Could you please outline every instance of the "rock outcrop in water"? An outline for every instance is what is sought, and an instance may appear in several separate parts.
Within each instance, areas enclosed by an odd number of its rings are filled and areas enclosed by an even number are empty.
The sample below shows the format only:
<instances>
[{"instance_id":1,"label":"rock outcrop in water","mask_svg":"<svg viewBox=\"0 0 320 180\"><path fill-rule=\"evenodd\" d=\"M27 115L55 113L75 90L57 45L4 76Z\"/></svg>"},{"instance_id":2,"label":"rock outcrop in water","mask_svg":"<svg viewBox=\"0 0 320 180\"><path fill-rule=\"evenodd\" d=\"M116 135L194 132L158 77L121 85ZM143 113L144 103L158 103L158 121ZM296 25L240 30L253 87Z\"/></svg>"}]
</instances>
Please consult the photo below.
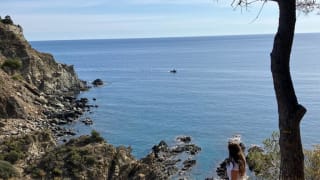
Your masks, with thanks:
<instances>
[{"instance_id":1,"label":"rock outcrop in water","mask_svg":"<svg viewBox=\"0 0 320 180\"><path fill-rule=\"evenodd\" d=\"M102 80L100 79L96 79L91 83L95 86L102 86L104 84Z\"/></svg>"}]
</instances>

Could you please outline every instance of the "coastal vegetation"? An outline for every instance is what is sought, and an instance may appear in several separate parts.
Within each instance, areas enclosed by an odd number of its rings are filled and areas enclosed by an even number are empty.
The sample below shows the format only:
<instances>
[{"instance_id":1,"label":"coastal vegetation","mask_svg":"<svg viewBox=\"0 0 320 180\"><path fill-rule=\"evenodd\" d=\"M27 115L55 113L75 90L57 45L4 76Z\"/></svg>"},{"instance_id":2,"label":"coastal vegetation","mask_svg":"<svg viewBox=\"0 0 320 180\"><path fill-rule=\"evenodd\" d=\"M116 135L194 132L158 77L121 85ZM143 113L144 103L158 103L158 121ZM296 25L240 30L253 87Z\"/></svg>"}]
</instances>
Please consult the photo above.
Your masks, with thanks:
<instances>
[{"instance_id":1,"label":"coastal vegetation","mask_svg":"<svg viewBox=\"0 0 320 180\"><path fill-rule=\"evenodd\" d=\"M108 147L101 136L96 131L92 131L91 136L82 136L76 139L72 139L68 142L48 152L40 161L37 165L29 167L27 170L35 178L40 178L45 177L49 178L62 177L68 177L76 179L80 179L84 172L90 173L87 175L93 177L98 177L100 173L97 169L98 169L97 164L101 164L100 168L102 168L102 164L101 160L103 159L102 155L108 155L107 151Z\"/></svg>"},{"instance_id":2,"label":"coastal vegetation","mask_svg":"<svg viewBox=\"0 0 320 180\"><path fill-rule=\"evenodd\" d=\"M30 151L33 145L36 145L43 150L46 150L46 146L50 145L54 145L53 139L51 137L50 133L47 131L42 131L40 132L32 133L21 136L15 137L7 138L0 143L0 150L1 154L0 156L0 160L4 160L9 162L12 164L14 164L23 159L31 155L32 151Z\"/></svg>"},{"instance_id":3,"label":"coastal vegetation","mask_svg":"<svg viewBox=\"0 0 320 180\"><path fill-rule=\"evenodd\" d=\"M17 177L19 176L18 172L12 164L6 161L0 160L0 178L5 179L14 178L12 177Z\"/></svg>"},{"instance_id":4,"label":"coastal vegetation","mask_svg":"<svg viewBox=\"0 0 320 180\"><path fill-rule=\"evenodd\" d=\"M8 24L13 25L13 22L10 16L8 15L4 17L6 18L2 19L0 16L0 21L5 24Z\"/></svg>"},{"instance_id":5,"label":"coastal vegetation","mask_svg":"<svg viewBox=\"0 0 320 180\"><path fill-rule=\"evenodd\" d=\"M22 61L20 59L16 58L10 58L6 60L5 60L3 64L1 66L2 69L9 74L14 74L14 73L22 68Z\"/></svg>"},{"instance_id":6,"label":"coastal vegetation","mask_svg":"<svg viewBox=\"0 0 320 180\"><path fill-rule=\"evenodd\" d=\"M278 179L280 175L280 159L281 161L280 155L279 136L280 136L279 132L273 132L271 136L263 141L263 147L255 146L251 147L248 151L247 159L249 168L252 172L253 171L257 179L268 179L266 180ZM320 145L315 145L313 149L304 149L304 172L306 180L311 180L320 179Z\"/></svg>"}]
</instances>

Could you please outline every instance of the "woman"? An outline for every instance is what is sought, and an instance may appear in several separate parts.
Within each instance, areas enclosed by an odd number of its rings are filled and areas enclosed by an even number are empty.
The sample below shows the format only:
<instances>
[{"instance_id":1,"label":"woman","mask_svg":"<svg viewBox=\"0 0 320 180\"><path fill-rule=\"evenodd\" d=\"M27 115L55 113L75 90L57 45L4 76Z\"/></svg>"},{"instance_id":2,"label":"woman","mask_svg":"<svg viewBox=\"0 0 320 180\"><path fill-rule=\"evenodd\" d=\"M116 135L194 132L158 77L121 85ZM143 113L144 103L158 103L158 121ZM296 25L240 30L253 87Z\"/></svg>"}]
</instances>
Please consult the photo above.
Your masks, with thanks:
<instances>
[{"instance_id":1,"label":"woman","mask_svg":"<svg viewBox=\"0 0 320 180\"><path fill-rule=\"evenodd\" d=\"M228 144L229 154L229 162L227 165L227 173L229 180L245 180L247 176L246 175L246 164L245 157L239 143L230 143Z\"/></svg>"}]
</instances>

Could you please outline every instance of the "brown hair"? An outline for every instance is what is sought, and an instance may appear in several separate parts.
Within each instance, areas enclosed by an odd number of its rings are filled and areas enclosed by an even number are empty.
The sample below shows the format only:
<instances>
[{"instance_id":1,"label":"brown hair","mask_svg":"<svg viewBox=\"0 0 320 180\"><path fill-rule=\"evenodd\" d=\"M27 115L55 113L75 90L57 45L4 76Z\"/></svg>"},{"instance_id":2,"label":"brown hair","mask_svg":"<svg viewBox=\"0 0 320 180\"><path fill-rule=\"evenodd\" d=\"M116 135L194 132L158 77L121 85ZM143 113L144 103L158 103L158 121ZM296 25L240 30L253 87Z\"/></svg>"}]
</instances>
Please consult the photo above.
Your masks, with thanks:
<instances>
[{"instance_id":1,"label":"brown hair","mask_svg":"<svg viewBox=\"0 0 320 180\"><path fill-rule=\"evenodd\" d=\"M241 148L239 144L234 143L230 143L228 144L229 154L229 158L233 160L234 162L238 163L239 167L239 174L242 176L246 175L245 174L245 170L246 164L245 157Z\"/></svg>"}]
</instances>

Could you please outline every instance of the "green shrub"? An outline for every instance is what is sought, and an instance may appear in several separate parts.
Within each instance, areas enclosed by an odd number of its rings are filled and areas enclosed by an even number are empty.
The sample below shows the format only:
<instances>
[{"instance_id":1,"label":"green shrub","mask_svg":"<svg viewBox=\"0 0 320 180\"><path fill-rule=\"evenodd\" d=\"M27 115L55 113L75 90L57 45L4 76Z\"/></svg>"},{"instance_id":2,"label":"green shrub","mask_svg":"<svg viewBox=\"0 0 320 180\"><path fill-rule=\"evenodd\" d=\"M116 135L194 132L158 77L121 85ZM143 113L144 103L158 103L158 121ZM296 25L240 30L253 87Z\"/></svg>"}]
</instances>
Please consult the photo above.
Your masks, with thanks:
<instances>
[{"instance_id":1,"label":"green shrub","mask_svg":"<svg viewBox=\"0 0 320 180\"><path fill-rule=\"evenodd\" d=\"M280 157L279 136L279 132L274 132L271 137L263 141L264 146L263 148L263 152L257 150L249 152L247 157L248 165L251 166L253 171L258 179L278 179L280 172ZM314 145L314 149L308 150L304 150L305 162L304 160L305 170L304 168L305 174L305 180L316 180L320 179L320 145Z\"/></svg>"},{"instance_id":2,"label":"green shrub","mask_svg":"<svg viewBox=\"0 0 320 180\"><path fill-rule=\"evenodd\" d=\"M273 132L270 138L267 138L267 139L263 141L263 152L258 150L249 151L248 156L247 154L247 159L249 167L251 166L251 167L257 178L258 179L278 179L280 174L280 155L279 136L280 136L278 132Z\"/></svg>"},{"instance_id":3,"label":"green shrub","mask_svg":"<svg viewBox=\"0 0 320 180\"><path fill-rule=\"evenodd\" d=\"M106 153L106 144L102 143L105 142L98 132L92 131L91 135L86 135L70 140L64 144L58 146L54 149L46 152L46 153L39 161L29 168L26 172L31 175L36 179L40 179L43 177L46 179L51 179L63 177L67 177L73 179L81 179L82 174L88 174L92 171L97 172L96 168L102 166L97 159L99 158L101 153ZM39 170L45 172L43 176L39 175ZM102 142L101 144L97 142Z\"/></svg>"},{"instance_id":4,"label":"green shrub","mask_svg":"<svg viewBox=\"0 0 320 180\"><path fill-rule=\"evenodd\" d=\"M27 135L20 137L14 137L6 139L5 140L0 142L0 160L5 160L10 162L13 164L17 162L18 160L23 159L27 156L29 149L30 145L35 141L36 136L40 136L38 134L34 134L32 135Z\"/></svg>"},{"instance_id":5,"label":"green shrub","mask_svg":"<svg viewBox=\"0 0 320 180\"><path fill-rule=\"evenodd\" d=\"M58 169L59 168L54 168L53 171L54 172L52 172L55 177L60 176L62 176L63 173L62 170Z\"/></svg>"},{"instance_id":6,"label":"green shrub","mask_svg":"<svg viewBox=\"0 0 320 180\"><path fill-rule=\"evenodd\" d=\"M82 165L82 159L80 154L78 150L72 149L70 153L69 152L69 157L67 159L67 163L71 166L77 167L81 167Z\"/></svg>"},{"instance_id":7,"label":"green shrub","mask_svg":"<svg viewBox=\"0 0 320 180\"><path fill-rule=\"evenodd\" d=\"M94 130L92 130L90 140L92 142L100 142L104 141L103 137L100 136L100 133Z\"/></svg>"},{"instance_id":8,"label":"green shrub","mask_svg":"<svg viewBox=\"0 0 320 180\"><path fill-rule=\"evenodd\" d=\"M21 74L16 74L11 77L11 78L16 81L18 81L23 80L23 76L22 78Z\"/></svg>"},{"instance_id":9,"label":"green shrub","mask_svg":"<svg viewBox=\"0 0 320 180\"><path fill-rule=\"evenodd\" d=\"M21 69L22 65L22 63L20 59L16 58L12 59L7 59L1 66L1 68L5 70L7 72L9 71L11 73L17 70Z\"/></svg>"},{"instance_id":10,"label":"green shrub","mask_svg":"<svg viewBox=\"0 0 320 180\"><path fill-rule=\"evenodd\" d=\"M14 151L11 151L5 155L4 160L5 160L13 164L19 160L23 155L21 152L19 152L12 150Z\"/></svg>"},{"instance_id":11,"label":"green shrub","mask_svg":"<svg viewBox=\"0 0 320 180\"><path fill-rule=\"evenodd\" d=\"M9 162L0 160L0 178L4 179L8 179L13 177L17 177L19 175L17 171Z\"/></svg>"},{"instance_id":12,"label":"green shrub","mask_svg":"<svg viewBox=\"0 0 320 180\"><path fill-rule=\"evenodd\" d=\"M7 59L2 65L2 67L8 67L14 69L20 69L22 67L22 63L21 60L20 60L16 58L14 59Z\"/></svg>"},{"instance_id":13,"label":"green shrub","mask_svg":"<svg viewBox=\"0 0 320 180\"><path fill-rule=\"evenodd\" d=\"M12 26L13 22L10 16L8 15L4 17L6 18L1 20L4 24L11 24Z\"/></svg>"},{"instance_id":14,"label":"green shrub","mask_svg":"<svg viewBox=\"0 0 320 180\"><path fill-rule=\"evenodd\" d=\"M96 160L94 156L90 155L84 157L86 165L91 166L95 164L96 162Z\"/></svg>"},{"instance_id":15,"label":"green shrub","mask_svg":"<svg viewBox=\"0 0 320 180\"><path fill-rule=\"evenodd\" d=\"M38 168L33 165L30 166L28 166L25 170L25 172L30 174L33 178L37 179L41 179L46 176L45 170L44 172L42 169Z\"/></svg>"}]
</instances>

